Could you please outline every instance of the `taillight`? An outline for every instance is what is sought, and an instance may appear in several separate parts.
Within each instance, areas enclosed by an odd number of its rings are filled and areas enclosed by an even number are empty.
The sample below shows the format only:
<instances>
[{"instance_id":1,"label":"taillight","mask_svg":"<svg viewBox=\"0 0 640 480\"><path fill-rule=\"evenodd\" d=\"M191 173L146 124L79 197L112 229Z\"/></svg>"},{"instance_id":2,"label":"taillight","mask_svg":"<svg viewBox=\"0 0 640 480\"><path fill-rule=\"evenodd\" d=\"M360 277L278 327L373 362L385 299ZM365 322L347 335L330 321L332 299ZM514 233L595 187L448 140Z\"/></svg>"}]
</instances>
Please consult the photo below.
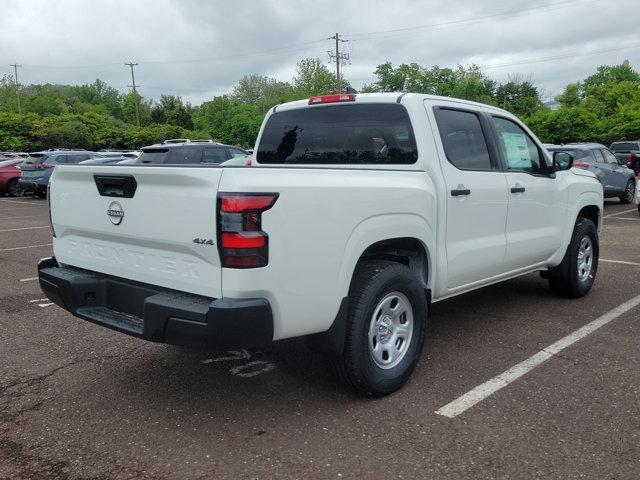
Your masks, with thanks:
<instances>
[{"instance_id":1,"label":"taillight","mask_svg":"<svg viewBox=\"0 0 640 480\"><path fill-rule=\"evenodd\" d=\"M329 103L344 102L348 102L355 101L357 95L353 94L335 94L331 95L328 95L313 97L309 99L308 103L309 105Z\"/></svg>"},{"instance_id":2,"label":"taillight","mask_svg":"<svg viewBox=\"0 0 640 480\"><path fill-rule=\"evenodd\" d=\"M627 162L628 166L631 166L633 163L634 156L633 155L631 152L629 152L627 158Z\"/></svg>"},{"instance_id":3,"label":"taillight","mask_svg":"<svg viewBox=\"0 0 640 480\"><path fill-rule=\"evenodd\" d=\"M574 161L572 165L573 167L585 170L589 169L588 168L588 164L578 161Z\"/></svg>"},{"instance_id":4,"label":"taillight","mask_svg":"<svg viewBox=\"0 0 640 480\"><path fill-rule=\"evenodd\" d=\"M37 169L47 169L52 168L55 166L51 164L41 163L37 163L39 164L33 164L32 166Z\"/></svg>"},{"instance_id":5,"label":"taillight","mask_svg":"<svg viewBox=\"0 0 640 480\"><path fill-rule=\"evenodd\" d=\"M252 268L263 267L268 264L268 234L262 230L262 213L273 206L278 197L278 193L219 193L218 198L218 244L221 260L221 266L229 268Z\"/></svg>"}]
</instances>

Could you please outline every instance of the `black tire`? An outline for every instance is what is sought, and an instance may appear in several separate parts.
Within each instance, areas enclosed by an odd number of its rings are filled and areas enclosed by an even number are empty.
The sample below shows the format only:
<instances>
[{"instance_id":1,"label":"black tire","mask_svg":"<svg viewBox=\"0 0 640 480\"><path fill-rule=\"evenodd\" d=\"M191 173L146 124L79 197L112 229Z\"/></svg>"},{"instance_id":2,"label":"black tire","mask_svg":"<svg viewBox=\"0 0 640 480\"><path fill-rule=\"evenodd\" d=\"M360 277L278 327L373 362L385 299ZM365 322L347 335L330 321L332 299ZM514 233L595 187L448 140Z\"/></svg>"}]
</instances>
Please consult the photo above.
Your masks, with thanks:
<instances>
[{"instance_id":1,"label":"black tire","mask_svg":"<svg viewBox=\"0 0 640 480\"><path fill-rule=\"evenodd\" d=\"M578 218L575 225L571 240L561 264L549 270L547 276L552 291L557 294L562 296L576 298L582 297L588 293L592 287L597 273L599 253L599 246L597 230L595 225L591 220L584 218ZM591 261L590 270L585 273L586 269L582 269L580 275L578 267L578 258L582 243L584 238L588 238L591 244Z\"/></svg>"},{"instance_id":2,"label":"black tire","mask_svg":"<svg viewBox=\"0 0 640 480\"><path fill-rule=\"evenodd\" d=\"M13 197L19 197L23 195L24 194L24 190L19 184L17 179L13 179L8 182L6 190L9 195Z\"/></svg>"},{"instance_id":3,"label":"black tire","mask_svg":"<svg viewBox=\"0 0 640 480\"><path fill-rule=\"evenodd\" d=\"M356 392L373 397L379 397L392 393L406 383L418 362L424 341L427 319L427 304L425 292L418 279L409 268L396 262L379 260L361 262L356 269L349 291L349 303L344 351L342 355L331 359L335 372L342 382ZM369 351L369 331L374 313L380 302L394 292L399 292L408 300L413 316L413 330L404 354L398 358L399 362L390 368L382 368L376 364Z\"/></svg>"},{"instance_id":4,"label":"black tire","mask_svg":"<svg viewBox=\"0 0 640 480\"><path fill-rule=\"evenodd\" d=\"M624 194L619 197L621 204L631 204L635 197L635 182L633 179L629 179L626 186Z\"/></svg>"}]
</instances>

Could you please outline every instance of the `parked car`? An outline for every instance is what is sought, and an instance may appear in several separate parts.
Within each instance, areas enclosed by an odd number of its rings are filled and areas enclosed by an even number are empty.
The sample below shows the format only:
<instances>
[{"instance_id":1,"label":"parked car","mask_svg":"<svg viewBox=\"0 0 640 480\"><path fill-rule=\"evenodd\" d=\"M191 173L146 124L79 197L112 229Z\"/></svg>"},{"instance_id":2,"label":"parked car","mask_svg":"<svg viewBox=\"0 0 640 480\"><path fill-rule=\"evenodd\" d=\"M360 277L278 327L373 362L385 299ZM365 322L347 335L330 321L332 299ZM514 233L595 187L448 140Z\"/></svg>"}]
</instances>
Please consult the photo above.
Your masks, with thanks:
<instances>
[{"instance_id":1,"label":"parked car","mask_svg":"<svg viewBox=\"0 0 640 480\"><path fill-rule=\"evenodd\" d=\"M23 189L19 184L19 180L21 175L21 171L18 165L24 161L21 157L13 158L0 157L0 192L5 192L14 197L21 196L23 193Z\"/></svg>"},{"instance_id":2,"label":"parked car","mask_svg":"<svg viewBox=\"0 0 640 480\"><path fill-rule=\"evenodd\" d=\"M233 158L239 157L245 158L248 152L238 147L216 143L211 140L170 139L162 143L142 148L137 164L172 164L177 165L200 164L219 164Z\"/></svg>"},{"instance_id":3,"label":"parked car","mask_svg":"<svg viewBox=\"0 0 640 480\"><path fill-rule=\"evenodd\" d=\"M566 145L547 147L549 152L568 152L574 157L573 167L590 171L594 173L602 184L605 198L618 197L623 204L629 204L633 202L636 188L636 180L634 172L605 146L597 143L571 143Z\"/></svg>"},{"instance_id":4,"label":"parked car","mask_svg":"<svg viewBox=\"0 0 640 480\"><path fill-rule=\"evenodd\" d=\"M94 152L89 151L69 150L46 150L46 151L31 153L29 156L20 166L22 173L19 184L26 192L30 192L42 197L46 197L47 186L53 170L56 165L65 164L76 164L84 160L89 159Z\"/></svg>"},{"instance_id":5,"label":"parked car","mask_svg":"<svg viewBox=\"0 0 640 480\"><path fill-rule=\"evenodd\" d=\"M8 158L18 158L23 159L23 160L29 156L29 154L25 152L4 151L0 152L0 156Z\"/></svg>"},{"instance_id":6,"label":"parked car","mask_svg":"<svg viewBox=\"0 0 640 480\"><path fill-rule=\"evenodd\" d=\"M516 116L498 108L462 100L418 94L334 94L280 105L265 116L251 168L221 168L217 165L163 169L166 157L176 152L179 161L191 145L153 146L141 155L157 156L157 168L60 166L54 173L50 185L54 256L39 262L39 282L48 299L82 319L150 341L221 349L265 345L274 340L305 336L312 347L326 353L344 383L364 395L381 396L400 388L410 376L421 354L431 303L531 272L542 271L553 292L574 298L588 294L596 278L603 207L603 189L593 172L571 167L572 155L561 151L548 155L537 138Z\"/></svg>"},{"instance_id":7,"label":"parked car","mask_svg":"<svg viewBox=\"0 0 640 480\"><path fill-rule=\"evenodd\" d=\"M621 141L619 142L613 142L610 147L611 151L630 168L634 171L636 176L640 176L640 141Z\"/></svg>"}]
</instances>

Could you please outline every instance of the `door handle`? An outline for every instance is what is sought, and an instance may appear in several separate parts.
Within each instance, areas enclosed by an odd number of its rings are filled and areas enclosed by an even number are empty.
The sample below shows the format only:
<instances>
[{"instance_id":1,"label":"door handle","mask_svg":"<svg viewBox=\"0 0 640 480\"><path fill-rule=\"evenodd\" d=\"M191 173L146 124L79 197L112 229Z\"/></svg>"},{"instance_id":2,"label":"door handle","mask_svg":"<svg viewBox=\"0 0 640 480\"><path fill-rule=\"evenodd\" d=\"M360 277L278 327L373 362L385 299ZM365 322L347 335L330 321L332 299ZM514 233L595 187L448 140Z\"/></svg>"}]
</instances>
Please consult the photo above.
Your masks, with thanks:
<instances>
[{"instance_id":1,"label":"door handle","mask_svg":"<svg viewBox=\"0 0 640 480\"><path fill-rule=\"evenodd\" d=\"M511 193L524 193L525 191L525 187L520 186L518 187L513 187L509 190L511 190Z\"/></svg>"},{"instance_id":2,"label":"door handle","mask_svg":"<svg viewBox=\"0 0 640 480\"><path fill-rule=\"evenodd\" d=\"M462 188L463 189L455 189L451 190L451 196L467 196L471 194L471 190Z\"/></svg>"}]
</instances>

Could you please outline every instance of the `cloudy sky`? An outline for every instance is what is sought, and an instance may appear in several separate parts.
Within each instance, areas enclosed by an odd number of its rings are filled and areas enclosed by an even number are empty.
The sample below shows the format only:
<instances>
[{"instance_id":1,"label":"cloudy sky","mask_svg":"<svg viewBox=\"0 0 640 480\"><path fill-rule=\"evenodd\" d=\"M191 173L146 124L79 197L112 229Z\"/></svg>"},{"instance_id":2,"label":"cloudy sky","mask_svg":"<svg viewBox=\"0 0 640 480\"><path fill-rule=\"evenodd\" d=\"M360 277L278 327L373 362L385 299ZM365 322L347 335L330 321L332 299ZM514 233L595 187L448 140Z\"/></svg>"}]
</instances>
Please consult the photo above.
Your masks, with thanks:
<instances>
[{"instance_id":1,"label":"cloudy sky","mask_svg":"<svg viewBox=\"0 0 640 480\"><path fill-rule=\"evenodd\" d=\"M600 64L618 64L627 58L635 68L640 68L640 0L428 0L292 1L118 0L0 0L3 12L0 23L0 75L12 73L11 63L23 64L19 71L20 83L87 83L99 78L124 92L130 84L130 72L124 61L137 61L136 80L144 97L158 98L161 93L177 94L196 104L229 90L244 74L258 73L289 81L294 76L296 61L312 56L328 62L327 50L334 48L328 37L337 32L350 41L340 45L351 57L351 64L344 67L344 75L356 88L372 81L376 65L390 60L395 65L405 62L445 66L476 63L498 82L512 75L531 76L546 99L560 92L566 83L586 77Z\"/></svg>"}]
</instances>

